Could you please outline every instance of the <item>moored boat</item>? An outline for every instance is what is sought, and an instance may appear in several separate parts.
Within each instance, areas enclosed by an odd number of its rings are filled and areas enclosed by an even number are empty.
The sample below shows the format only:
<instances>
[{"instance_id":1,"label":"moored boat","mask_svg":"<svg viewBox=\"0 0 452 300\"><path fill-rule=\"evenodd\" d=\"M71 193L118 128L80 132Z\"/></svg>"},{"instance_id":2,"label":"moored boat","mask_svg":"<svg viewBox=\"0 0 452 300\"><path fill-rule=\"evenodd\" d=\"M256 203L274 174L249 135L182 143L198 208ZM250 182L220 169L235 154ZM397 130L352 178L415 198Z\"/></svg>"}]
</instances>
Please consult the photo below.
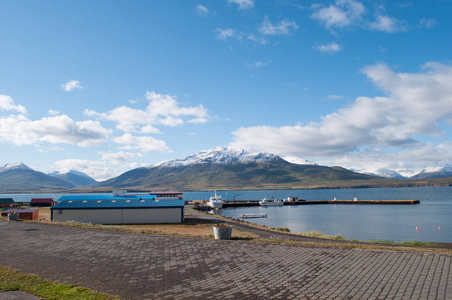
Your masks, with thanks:
<instances>
[{"instance_id":1,"label":"moored boat","mask_svg":"<svg viewBox=\"0 0 452 300\"><path fill-rule=\"evenodd\" d=\"M268 200L266 197L260 201L259 202L260 206L280 206L284 205L284 201L280 199Z\"/></svg>"},{"instance_id":2,"label":"moored boat","mask_svg":"<svg viewBox=\"0 0 452 300\"><path fill-rule=\"evenodd\" d=\"M217 195L215 190L215 194L210 196L208 203L209 206L214 209L218 209L222 208L223 204L226 200L227 199L221 198L221 195Z\"/></svg>"}]
</instances>

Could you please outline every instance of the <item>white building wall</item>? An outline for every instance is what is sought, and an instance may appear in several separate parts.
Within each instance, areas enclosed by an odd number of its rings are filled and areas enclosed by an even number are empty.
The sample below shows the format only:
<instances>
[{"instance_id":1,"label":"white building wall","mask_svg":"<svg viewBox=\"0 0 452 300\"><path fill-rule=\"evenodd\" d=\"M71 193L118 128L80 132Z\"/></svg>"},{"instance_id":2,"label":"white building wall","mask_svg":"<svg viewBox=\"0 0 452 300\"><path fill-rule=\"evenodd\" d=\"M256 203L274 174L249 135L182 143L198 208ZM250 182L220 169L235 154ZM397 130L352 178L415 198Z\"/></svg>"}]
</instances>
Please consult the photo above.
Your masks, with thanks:
<instances>
[{"instance_id":1,"label":"white building wall","mask_svg":"<svg viewBox=\"0 0 452 300\"><path fill-rule=\"evenodd\" d=\"M67 209L55 209L53 212L53 221L59 222L74 221L97 224L132 224L155 223L182 223L183 213L180 208L140 208L138 209L73 209L75 210Z\"/></svg>"}]
</instances>

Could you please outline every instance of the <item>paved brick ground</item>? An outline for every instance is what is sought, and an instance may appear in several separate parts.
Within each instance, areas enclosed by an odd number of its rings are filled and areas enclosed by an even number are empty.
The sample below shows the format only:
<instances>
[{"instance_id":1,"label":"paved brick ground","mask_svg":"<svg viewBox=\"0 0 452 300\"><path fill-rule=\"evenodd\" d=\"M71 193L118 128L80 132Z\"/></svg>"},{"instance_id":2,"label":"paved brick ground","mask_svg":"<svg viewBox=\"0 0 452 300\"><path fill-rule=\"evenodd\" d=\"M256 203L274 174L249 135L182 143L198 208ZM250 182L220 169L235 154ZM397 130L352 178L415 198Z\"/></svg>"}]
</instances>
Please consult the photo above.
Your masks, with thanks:
<instances>
[{"instance_id":1,"label":"paved brick ground","mask_svg":"<svg viewBox=\"0 0 452 300\"><path fill-rule=\"evenodd\" d=\"M48 225L33 223L0 221L0 264L31 273L39 274L50 280L78 284L129 299L353 299L452 299L452 255L390 251L316 248L300 246L291 246L235 241L220 241L191 238L128 233Z\"/></svg>"}]
</instances>

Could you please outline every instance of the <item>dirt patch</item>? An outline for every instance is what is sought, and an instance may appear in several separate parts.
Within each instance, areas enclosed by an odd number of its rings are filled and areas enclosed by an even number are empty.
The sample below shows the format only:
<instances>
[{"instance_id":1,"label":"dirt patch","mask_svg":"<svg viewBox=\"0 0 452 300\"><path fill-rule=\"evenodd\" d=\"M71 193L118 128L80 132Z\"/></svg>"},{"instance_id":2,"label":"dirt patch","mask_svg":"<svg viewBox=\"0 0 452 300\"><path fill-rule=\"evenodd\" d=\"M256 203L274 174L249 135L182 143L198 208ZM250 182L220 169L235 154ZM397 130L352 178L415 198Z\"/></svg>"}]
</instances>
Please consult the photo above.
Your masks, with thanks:
<instances>
[{"instance_id":1,"label":"dirt patch","mask_svg":"<svg viewBox=\"0 0 452 300\"><path fill-rule=\"evenodd\" d=\"M120 226L125 228L127 231L143 233L156 233L176 235L189 236L205 237L209 237L213 235L213 228L212 223L193 223L189 220L181 224L159 224L137 225L126 225ZM256 238L259 236L251 232L243 231L239 230L233 227L232 236L234 238L238 238L247 239Z\"/></svg>"},{"instance_id":2,"label":"dirt patch","mask_svg":"<svg viewBox=\"0 0 452 300\"><path fill-rule=\"evenodd\" d=\"M39 219L47 218L49 221L51 218L51 212L50 207L40 207L39 210Z\"/></svg>"}]
</instances>

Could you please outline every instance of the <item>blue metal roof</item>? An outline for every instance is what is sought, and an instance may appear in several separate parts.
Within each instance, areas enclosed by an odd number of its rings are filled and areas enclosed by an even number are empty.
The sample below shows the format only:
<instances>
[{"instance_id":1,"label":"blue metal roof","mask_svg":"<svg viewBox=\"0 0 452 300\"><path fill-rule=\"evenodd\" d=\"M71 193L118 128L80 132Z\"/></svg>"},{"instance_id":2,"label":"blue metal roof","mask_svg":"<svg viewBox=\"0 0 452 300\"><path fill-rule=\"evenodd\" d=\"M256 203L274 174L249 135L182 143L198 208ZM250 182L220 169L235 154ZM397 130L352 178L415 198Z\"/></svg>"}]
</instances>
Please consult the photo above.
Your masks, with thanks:
<instances>
[{"instance_id":1,"label":"blue metal roof","mask_svg":"<svg viewBox=\"0 0 452 300\"><path fill-rule=\"evenodd\" d=\"M80 200L72 200L62 201L57 204L51 208L51 210L58 209L119 209L142 208L167 208L184 207L184 200L171 200L129 199L122 197L112 197L116 199Z\"/></svg>"},{"instance_id":2,"label":"blue metal roof","mask_svg":"<svg viewBox=\"0 0 452 300\"><path fill-rule=\"evenodd\" d=\"M107 195L66 195L59 198L58 201L80 200L138 200L149 200L156 199L157 195L134 195L116 196L109 194Z\"/></svg>"}]
</instances>

